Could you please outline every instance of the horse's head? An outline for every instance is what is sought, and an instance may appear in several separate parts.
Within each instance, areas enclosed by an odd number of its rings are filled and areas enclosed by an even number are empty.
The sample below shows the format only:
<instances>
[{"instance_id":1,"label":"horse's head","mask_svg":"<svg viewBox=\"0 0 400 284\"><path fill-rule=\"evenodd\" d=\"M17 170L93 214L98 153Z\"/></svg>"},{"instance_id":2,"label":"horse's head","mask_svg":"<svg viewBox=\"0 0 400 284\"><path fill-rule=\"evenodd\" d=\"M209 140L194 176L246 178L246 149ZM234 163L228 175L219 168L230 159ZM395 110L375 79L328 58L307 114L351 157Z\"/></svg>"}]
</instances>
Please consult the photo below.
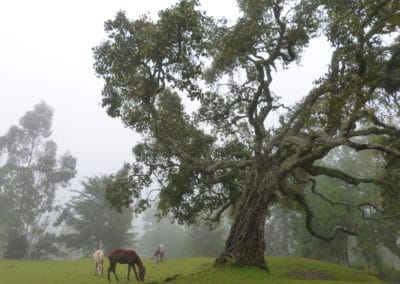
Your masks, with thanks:
<instances>
[{"instance_id":1,"label":"horse's head","mask_svg":"<svg viewBox=\"0 0 400 284\"><path fill-rule=\"evenodd\" d=\"M140 281L144 281L145 278L145 274L146 270L144 266L141 266L139 269L139 279Z\"/></svg>"}]
</instances>

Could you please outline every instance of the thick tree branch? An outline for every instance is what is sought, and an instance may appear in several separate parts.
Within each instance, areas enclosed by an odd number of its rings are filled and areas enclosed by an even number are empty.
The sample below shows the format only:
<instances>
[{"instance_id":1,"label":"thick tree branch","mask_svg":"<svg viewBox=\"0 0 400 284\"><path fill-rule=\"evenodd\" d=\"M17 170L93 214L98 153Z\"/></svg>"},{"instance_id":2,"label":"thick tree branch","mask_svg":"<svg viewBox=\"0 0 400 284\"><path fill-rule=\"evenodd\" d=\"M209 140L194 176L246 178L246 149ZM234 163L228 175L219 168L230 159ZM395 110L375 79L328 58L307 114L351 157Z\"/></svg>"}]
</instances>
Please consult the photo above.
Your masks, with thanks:
<instances>
[{"instance_id":1,"label":"thick tree branch","mask_svg":"<svg viewBox=\"0 0 400 284\"><path fill-rule=\"evenodd\" d=\"M393 131L389 129L384 128L370 127L369 128L358 130L352 131L346 136L350 138L353 137L365 136L374 135L392 135L393 133Z\"/></svg>"},{"instance_id":2,"label":"thick tree branch","mask_svg":"<svg viewBox=\"0 0 400 284\"><path fill-rule=\"evenodd\" d=\"M345 173L337 169L330 168L326 167L311 165L313 166L309 166L305 167L305 169L310 175L314 176L323 175L335 178L337 178L346 182L353 185L358 185L362 183L371 183L379 185L383 184L381 180L366 178L358 178Z\"/></svg>"}]
</instances>

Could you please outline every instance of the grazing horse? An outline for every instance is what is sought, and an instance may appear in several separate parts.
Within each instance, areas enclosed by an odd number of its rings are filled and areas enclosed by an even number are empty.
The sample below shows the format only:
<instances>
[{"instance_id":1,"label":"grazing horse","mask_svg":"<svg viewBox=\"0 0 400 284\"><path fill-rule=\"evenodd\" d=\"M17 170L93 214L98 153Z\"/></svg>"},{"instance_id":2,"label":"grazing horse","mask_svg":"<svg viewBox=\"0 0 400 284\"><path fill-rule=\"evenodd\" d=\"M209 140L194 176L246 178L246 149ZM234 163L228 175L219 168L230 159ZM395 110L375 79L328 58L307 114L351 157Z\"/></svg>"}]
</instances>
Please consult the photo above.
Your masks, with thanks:
<instances>
[{"instance_id":1,"label":"grazing horse","mask_svg":"<svg viewBox=\"0 0 400 284\"><path fill-rule=\"evenodd\" d=\"M154 262L156 263L165 261L164 260L164 255L165 249L163 244L159 244L154 254Z\"/></svg>"},{"instance_id":2,"label":"grazing horse","mask_svg":"<svg viewBox=\"0 0 400 284\"><path fill-rule=\"evenodd\" d=\"M145 268L141 260L137 254L134 250L114 249L108 255L110 263L108 270L108 279L110 282L110 272L112 271L117 281L119 280L115 272L115 268L117 263L128 264L128 274L127 279L130 280L129 276L130 274L130 268L132 268L138 281L144 281L145 273ZM138 266L139 272L139 278L136 271L135 264Z\"/></svg>"},{"instance_id":3,"label":"grazing horse","mask_svg":"<svg viewBox=\"0 0 400 284\"><path fill-rule=\"evenodd\" d=\"M104 256L103 251L99 249L98 251L97 249L93 255L93 257L95 261L95 276L103 276L103 260Z\"/></svg>"}]
</instances>

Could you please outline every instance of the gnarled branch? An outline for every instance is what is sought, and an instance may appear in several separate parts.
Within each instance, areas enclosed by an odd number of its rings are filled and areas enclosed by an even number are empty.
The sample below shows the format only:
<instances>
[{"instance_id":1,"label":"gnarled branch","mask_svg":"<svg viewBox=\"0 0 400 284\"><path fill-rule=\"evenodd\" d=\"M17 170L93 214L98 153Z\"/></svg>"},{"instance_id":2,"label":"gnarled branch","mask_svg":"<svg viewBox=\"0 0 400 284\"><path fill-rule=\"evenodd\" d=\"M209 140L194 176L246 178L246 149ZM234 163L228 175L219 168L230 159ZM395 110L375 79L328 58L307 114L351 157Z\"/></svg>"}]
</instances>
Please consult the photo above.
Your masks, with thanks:
<instances>
[{"instance_id":1,"label":"gnarled branch","mask_svg":"<svg viewBox=\"0 0 400 284\"><path fill-rule=\"evenodd\" d=\"M341 226L337 226L333 229L331 234L329 235L323 235L316 232L312 224L312 221L314 217L314 213L308 204L305 197L304 193L298 192L297 192L293 194L294 199L300 204L305 211L306 215L305 222L306 228L309 233L315 237L329 243L330 242L335 238L337 234L341 233L345 233L350 235L357 236L358 234L345 228Z\"/></svg>"},{"instance_id":2,"label":"gnarled branch","mask_svg":"<svg viewBox=\"0 0 400 284\"><path fill-rule=\"evenodd\" d=\"M380 180L368 178L361 178L352 176L341 171L340 170L326 167L312 165L310 166L305 167L305 169L309 174L313 176L322 175L340 179L350 184L354 185L358 185L362 183L371 183L379 185L383 184L381 180Z\"/></svg>"}]
</instances>

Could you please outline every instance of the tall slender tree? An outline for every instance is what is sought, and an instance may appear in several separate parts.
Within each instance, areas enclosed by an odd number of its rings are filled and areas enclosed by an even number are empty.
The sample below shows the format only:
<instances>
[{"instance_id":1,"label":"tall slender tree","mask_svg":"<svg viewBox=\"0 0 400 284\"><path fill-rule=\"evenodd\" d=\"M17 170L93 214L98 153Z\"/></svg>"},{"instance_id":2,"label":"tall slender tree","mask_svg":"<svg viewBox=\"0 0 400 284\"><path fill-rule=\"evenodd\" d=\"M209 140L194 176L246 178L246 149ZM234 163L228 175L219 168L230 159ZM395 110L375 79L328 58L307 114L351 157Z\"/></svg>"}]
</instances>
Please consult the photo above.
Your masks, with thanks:
<instances>
[{"instance_id":1,"label":"tall slender tree","mask_svg":"<svg viewBox=\"0 0 400 284\"><path fill-rule=\"evenodd\" d=\"M67 152L61 156L57 156L57 144L50 139L53 113L52 109L45 103L41 102L35 106L33 110L26 113L20 120L20 127L12 126L4 136L0 136L0 198L7 206L7 210L2 211L2 219L7 221L4 227L7 237L7 242L5 250L5 257L16 258L27 258L34 257L38 253L35 247L46 235L50 220L50 216L54 209L54 201L57 190L68 185L70 180L75 176L76 159Z\"/></svg>"},{"instance_id":2,"label":"tall slender tree","mask_svg":"<svg viewBox=\"0 0 400 284\"><path fill-rule=\"evenodd\" d=\"M348 228L335 227L329 232L319 232L313 227L314 212L306 197L306 191L315 188L315 177L322 175L337 178L354 185L364 183L383 184L384 180L377 177L355 176L335 168L317 164L333 149L343 146L359 151L374 149L382 154L400 158L399 150L377 139L370 143L359 142L358 137L373 136L399 138L399 128L388 123L387 114L399 112L400 66L399 1L387 0L374 1L294 0L237 0L241 15L233 25L210 18L197 8L197 0L181 0L174 6L159 12L159 18L153 21L145 16L131 22L122 11L104 25L109 38L94 49L96 73L104 79L103 104L109 115L121 118L124 123L143 135L143 141L134 148L136 161L127 169L126 182L118 182L108 195L116 207L132 204L140 211L151 202L139 193L142 189L159 182L159 210L189 224L199 217L217 221L225 210L231 207L235 208L234 221L224 249L216 262L252 265L267 269L264 256L265 244L264 227L268 209L275 202L291 199L301 207L305 215L305 226L312 235L328 242L340 233L356 234ZM281 103L271 84L279 67L288 68L300 60L303 51L316 36L324 36L331 43L333 51L329 68L299 102L290 106ZM181 100L184 96L197 101L200 107L190 114L186 113ZM278 126L272 123L275 114L281 115ZM363 210L373 204L353 205Z\"/></svg>"}]
</instances>

